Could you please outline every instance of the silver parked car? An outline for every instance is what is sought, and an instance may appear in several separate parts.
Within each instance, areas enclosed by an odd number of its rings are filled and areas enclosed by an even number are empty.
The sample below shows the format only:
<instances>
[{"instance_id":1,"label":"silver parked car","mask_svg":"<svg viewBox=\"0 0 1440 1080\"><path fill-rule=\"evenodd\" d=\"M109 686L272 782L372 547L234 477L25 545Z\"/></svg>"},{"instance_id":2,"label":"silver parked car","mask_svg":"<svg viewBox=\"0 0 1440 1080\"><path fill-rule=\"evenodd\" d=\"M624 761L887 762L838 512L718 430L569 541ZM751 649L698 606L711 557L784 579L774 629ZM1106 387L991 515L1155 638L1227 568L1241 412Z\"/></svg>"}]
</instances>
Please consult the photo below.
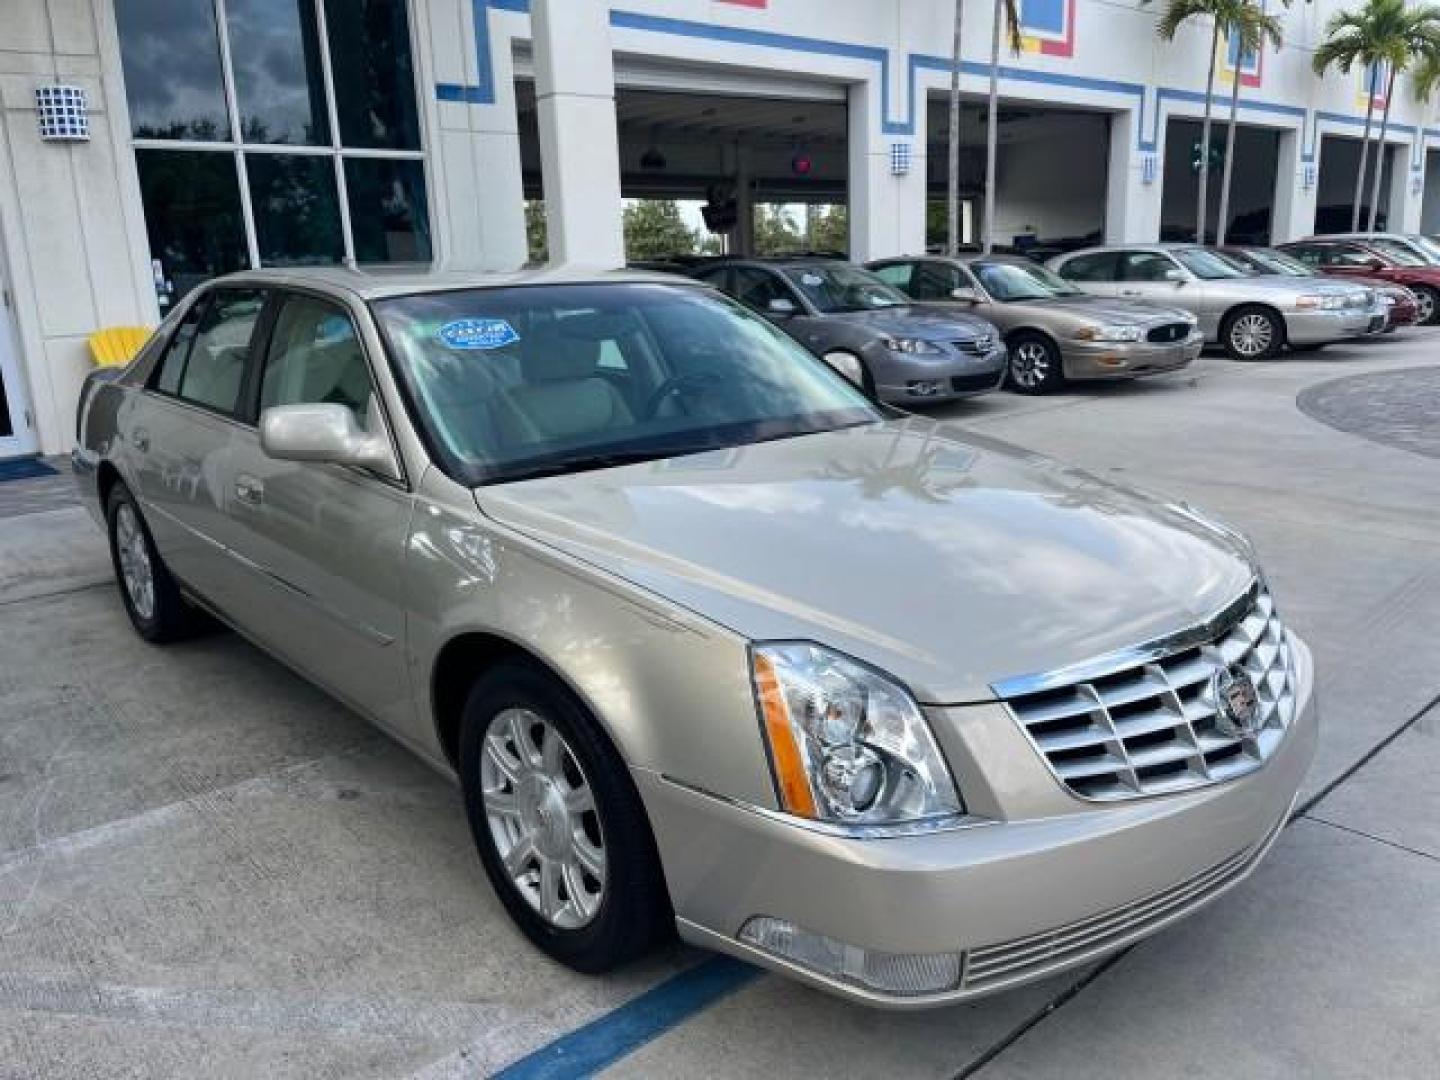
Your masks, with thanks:
<instances>
[{"instance_id":1,"label":"silver parked car","mask_svg":"<svg viewBox=\"0 0 1440 1080\"><path fill-rule=\"evenodd\" d=\"M1171 923L1233 886L1258 863L1285 822L1317 743L1312 654L1285 626L1246 541L1187 505L1156 501L963 430L881 407L766 321L701 284L646 274L388 275L330 270L249 272L216 281L187 297L123 374L91 376L82 395L74 463L85 502L108 533L123 604L136 631L154 643L182 637L209 611L365 715L459 784L482 865L510 915L541 950L582 971L599 972L639 955L667 931L865 1002L913 1008L1003 989L1090 961Z\"/></svg>"},{"instance_id":2,"label":"silver parked car","mask_svg":"<svg viewBox=\"0 0 1440 1080\"><path fill-rule=\"evenodd\" d=\"M1070 380L1132 378L1178 371L1194 361L1205 343L1195 316L1178 308L1091 296L1033 260L1017 256L991 255L950 258L937 256L903 257L878 261L868 266L876 275L917 301L959 305L995 324L1003 333L1009 352L1009 385L1020 393L1035 394L1051 392Z\"/></svg>"},{"instance_id":3,"label":"silver parked car","mask_svg":"<svg viewBox=\"0 0 1440 1080\"><path fill-rule=\"evenodd\" d=\"M862 268L833 259L798 258L767 260L728 260L698 268L694 276L717 286L778 324L815 354L882 401L898 405L932 403L996 390L1006 373L1006 348L995 326L970 314L919 305Z\"/></svg>"},{"instance_id":4,"label":"silver parked car","mask_svg":"<svg viewBox=\"0 0 1440 1080\"><path fill-rule=\"evenodd\" d=\"M1382 331L1385 321L1372 290L1342 282L1254 277L1220 254L1197 245L1156 244L1084 249L1052 259L1047 265L1084 290L1096 295L1150 301L1182 307L1196 315L1208 342L1219 343L1234 360L1261 360L1275 357L1284 347L1309 348Z\"/></svg>"}]
</instances>

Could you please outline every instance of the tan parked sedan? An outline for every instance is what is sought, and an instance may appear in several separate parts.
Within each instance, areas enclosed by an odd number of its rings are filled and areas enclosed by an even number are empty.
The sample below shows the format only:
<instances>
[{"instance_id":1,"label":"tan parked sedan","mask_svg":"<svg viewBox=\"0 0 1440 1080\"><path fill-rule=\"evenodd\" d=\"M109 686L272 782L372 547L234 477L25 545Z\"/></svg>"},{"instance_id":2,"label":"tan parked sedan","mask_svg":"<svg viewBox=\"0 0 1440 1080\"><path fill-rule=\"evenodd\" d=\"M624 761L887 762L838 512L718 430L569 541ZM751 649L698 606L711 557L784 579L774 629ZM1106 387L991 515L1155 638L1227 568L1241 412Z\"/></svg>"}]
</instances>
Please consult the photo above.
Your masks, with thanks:
<instances>
[{"instance_id":1,"label":"tan parked sedan","mask_svg":"<svg viewBox=\"0 0 1440 1080\"><path fill-rule=\"evenodd\" d=\"M249 273L215 281L185 300L123 374L92 376L82 397L74 462L86 503L108 533L122 601L137 632L154 643L182 637L209 611L330 691L459 782L482 864L507 910L538 948L584 972L603 971L638 955L669 931L856 999L897 1008L937 1004L1005 988L1087 962L1169 924L1234 885L1258 863L1283 825L1316 747L1312 655L1284 626L1245 540L1189 507L1150 499L962 430L881 407L769 323L706 286L660 275L373 276L338 270Z\"/></svg>"},{"instance_id":2,"label":"tan parked sedan","mask_svg":"<svg viewBox=\"0 0 1440 1080\"><path fill-rule=\"evenodd\" d=\"M1193 363L1205 344L1196 317L1178 308L1090 296L1039 264L1021 257L992 255L949 258L932 256L889 259L868 264L879 277L918 301L955 304L998 325L1009 348L1009 385L1020 393L1041 394L1056 390L1069 380L1132 378L1175 372Z\"/></svg>"}]
</instances>

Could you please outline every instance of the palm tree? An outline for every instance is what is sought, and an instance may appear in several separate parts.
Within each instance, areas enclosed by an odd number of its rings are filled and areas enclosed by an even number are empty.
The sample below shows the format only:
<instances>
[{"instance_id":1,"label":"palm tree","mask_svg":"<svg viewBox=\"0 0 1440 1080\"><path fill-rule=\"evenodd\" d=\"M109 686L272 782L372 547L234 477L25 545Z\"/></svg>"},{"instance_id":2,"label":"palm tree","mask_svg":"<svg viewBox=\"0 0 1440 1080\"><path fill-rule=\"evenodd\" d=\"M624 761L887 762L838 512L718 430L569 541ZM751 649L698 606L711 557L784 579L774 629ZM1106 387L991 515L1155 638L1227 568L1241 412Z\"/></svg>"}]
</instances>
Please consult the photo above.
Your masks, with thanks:
<instances>
[{"instance_id":1,"label":"palm tree","mask_svg":"<svg viewBox=\"0 0 1440 1080\"><path fill-rule=\"evenodd\" d=\"M1190 21L1210 17L1213 21L1200 145L1201 149L1198 163L1197 242L1204 243L1208 201L1208 191L1214 82L1223 22L1222 13L1234 0L1167 0L1165 9L1157 25L1157 35L1166 41L1172 41L1181 28Z\"/></svg>"},{"instance_id":2,"label":"palm tree","mask_svg":"<svg viewBox=\"0 0 1440 1080\"><path fill-rule=\"evenodd\" d=\"M1267 42L1278 50L1282 44L1283 28L1278 17L1266 13L1252 0L1242 0L1238 3L1230 5L1233 9L1224 20L1228 40L1236 42L1236 58L1234 66L1230 110L1227 129L1219 210L1216 223L1216 245L1224 246L1228 219L1239 95L1243 79L1243 67L1246 54L1261 52ZM1221 20L1217 12L1217 27Z\"/></svg>"},{"instance_id":3,"label":"palm tree","mask_svg":"<svg viewBox=\"0 0 1440 1080\"><path fill-rule=\"evenodd\" d=\"M1019 0L994 0L993 13L988 108L985 195L982 240L982 251L989 255L993 248L994 217L996 197L996 164L998 152L998 77L1002 14L1007 29L1009 46L1013 54L1019 54L1022 48L1020 29Z\"/></svg>"},{"instance_id":4,"label":"palm tree","mask_svg":"<svg viewBox=\"0 0 1440 1080\"><path fill-rule=\"evenodd\" d=\"M1384 147L1393 93L1398 74L1414 60L1440 51L1440 8L1429 5L1408 9L1405 0L1368 0L1360 10L1336 12L1325 28L1325 39L1313 55L1312 65L1316 75L1323 75L1332 65L1347 74L1357 63L1370 73L1366 116L1352 212L1352 229L1358 231L1378 78L1382 68L1388 68L1387 92L1377 150L1369 222L1372 231L1376 223Z\"/></svg>"}]
</instances>

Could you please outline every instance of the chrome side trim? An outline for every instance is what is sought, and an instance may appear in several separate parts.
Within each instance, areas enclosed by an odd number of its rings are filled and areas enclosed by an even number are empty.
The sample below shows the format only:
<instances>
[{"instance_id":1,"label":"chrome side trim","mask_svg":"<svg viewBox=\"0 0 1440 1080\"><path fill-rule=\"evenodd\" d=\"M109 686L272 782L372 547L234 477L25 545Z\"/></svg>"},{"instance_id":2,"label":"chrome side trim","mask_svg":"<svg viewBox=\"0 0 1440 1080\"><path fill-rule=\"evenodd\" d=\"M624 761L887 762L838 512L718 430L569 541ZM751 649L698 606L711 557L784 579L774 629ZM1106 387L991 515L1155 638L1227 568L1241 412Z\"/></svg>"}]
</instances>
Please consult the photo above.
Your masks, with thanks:
<instances>
[{"instance_id":1,"label":"chrome side trim","mask_svg":"<svg viewBox=\"0 0 1440 1080\"><path fill-rule=\"evenodd\" d=\"M1208 642L1229 630L1242 620L1258 598L1263 583L1257 575L1242 595L1203 621L1143 644L1124 648L1084 661L1050 671L1009 677L992 683L991 690L1002 700L1065 687L1078 682L1086 682L1152 662L1166 655Z\"/></svg>"}]
</instances>

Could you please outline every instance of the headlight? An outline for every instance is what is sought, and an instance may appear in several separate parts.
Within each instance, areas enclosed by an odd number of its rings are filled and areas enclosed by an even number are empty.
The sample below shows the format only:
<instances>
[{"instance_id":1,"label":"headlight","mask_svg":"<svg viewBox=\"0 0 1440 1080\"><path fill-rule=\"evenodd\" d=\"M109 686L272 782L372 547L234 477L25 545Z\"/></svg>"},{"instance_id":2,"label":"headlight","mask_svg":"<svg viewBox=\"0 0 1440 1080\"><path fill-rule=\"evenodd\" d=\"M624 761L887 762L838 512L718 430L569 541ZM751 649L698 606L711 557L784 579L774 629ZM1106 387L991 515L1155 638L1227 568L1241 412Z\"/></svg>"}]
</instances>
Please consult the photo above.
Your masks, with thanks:
<instances>
[{"instance_id":1,"label":"headlight","mask_svg":"<svg viewBox=\"0 0 1440 1080\"><path fill-rule=\"evenodd\" d=\"M1074 336L1081 340L1104 342L1139 342L1142 338L1142 329L1137 326L1115 325L1100 325L1083 327L1076 331Z\"/></svg>"},{"instance_id":2,"label":"headlight","mask_svg":"<svg viewBox=\"0 0 1440 1080\"><path fill-rule=\"evenodd\" d=\"M1336 310L1343 309L1347 303L1344 294L1324 294L1322 295L1302 295L1297 299L1296 304L1297 309L1306 310Z\"/></svg>"},{"instance_id":3,"label":"headlight","mask_svg":"<svg viewBox=\"0 0 1440 1080\"><path fill-rule=\"evenodd\" d=\"M899 338L886 336L881 339L884 347L891 351L909 354L933 354L942 352L941 348L933 342L910 338Z\"/></svg>"},{"instance_id":4,"label":"headlight","mask_svg":"<svg viewBox=\"0 0 1440 1080\"><path fill-rule=\"evenodd\" d=\"M850 825L888 825L963 813L963 804L922 711L905 688L880 673L813 643L792 642L755 645L750 656L762 727L783 810L805 818Z\"/></svg>"}]
</instances>

